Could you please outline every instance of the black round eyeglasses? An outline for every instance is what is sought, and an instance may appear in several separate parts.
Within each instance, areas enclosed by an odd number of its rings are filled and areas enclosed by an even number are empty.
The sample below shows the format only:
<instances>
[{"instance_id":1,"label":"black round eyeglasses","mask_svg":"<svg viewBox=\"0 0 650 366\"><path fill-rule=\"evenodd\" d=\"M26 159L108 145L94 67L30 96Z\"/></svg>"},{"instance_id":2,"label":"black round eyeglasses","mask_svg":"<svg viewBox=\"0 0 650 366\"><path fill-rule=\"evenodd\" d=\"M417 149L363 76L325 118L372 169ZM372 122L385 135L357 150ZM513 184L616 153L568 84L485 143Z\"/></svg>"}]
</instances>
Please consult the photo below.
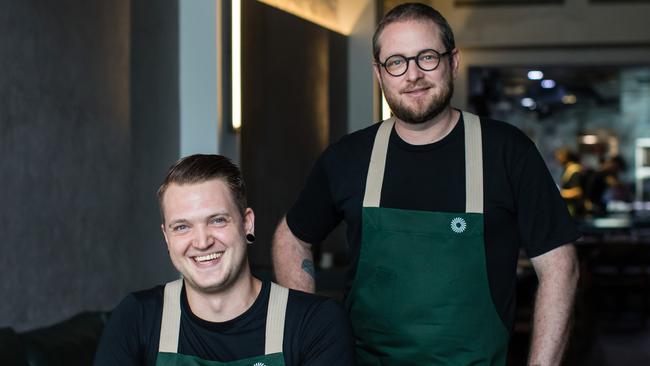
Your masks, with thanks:
<instances>
[{"instance_id":1,"label":"black round eyeglasses","mask_svg":"<svg viewBox=\"0 0 650 366\"><path fill-rule=\"evenodd\" d=\"M406 57L402 55L394 55L390 56L383 62L376 62L385 69L387 73L395 77L401 76L407 72L410 60L414 60L417 66L424 71L431 71L436 69L439 65L441 58L452 53L452 51L447 51L443 53L440 53L432 49L427 49L420 52L415 56L410 57Z\"/></svg>"}]
</instances>

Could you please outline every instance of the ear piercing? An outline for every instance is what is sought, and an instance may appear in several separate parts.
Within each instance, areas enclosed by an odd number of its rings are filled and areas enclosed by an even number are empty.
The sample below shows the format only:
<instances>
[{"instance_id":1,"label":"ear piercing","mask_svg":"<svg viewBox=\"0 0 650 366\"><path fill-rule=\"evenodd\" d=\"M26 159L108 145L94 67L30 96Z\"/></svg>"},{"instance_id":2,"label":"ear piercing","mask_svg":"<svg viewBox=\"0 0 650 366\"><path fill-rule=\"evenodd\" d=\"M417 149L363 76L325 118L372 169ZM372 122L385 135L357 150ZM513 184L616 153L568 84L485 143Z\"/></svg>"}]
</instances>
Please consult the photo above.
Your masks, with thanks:
<instances>
[{"instance_id":1,"label":"ear piercing","mask_svg":"<svg viewBox=\"0 0 650 366\"><path fill-rule=\"evenodd\" d=\"M247 233L249 234L246 234L246 240L248 244L252 244L256 239L255 235L251 233Z\"/></svg>"}]
</instances>

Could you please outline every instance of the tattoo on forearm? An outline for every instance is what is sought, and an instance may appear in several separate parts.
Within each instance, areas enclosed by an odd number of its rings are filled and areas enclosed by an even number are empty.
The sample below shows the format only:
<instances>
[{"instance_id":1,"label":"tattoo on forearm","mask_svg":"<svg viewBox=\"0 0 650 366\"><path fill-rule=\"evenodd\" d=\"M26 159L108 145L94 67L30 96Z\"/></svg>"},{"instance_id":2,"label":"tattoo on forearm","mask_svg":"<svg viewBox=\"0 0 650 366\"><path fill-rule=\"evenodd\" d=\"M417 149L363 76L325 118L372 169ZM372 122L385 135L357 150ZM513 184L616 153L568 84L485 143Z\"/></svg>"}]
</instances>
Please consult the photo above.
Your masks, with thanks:
<instances>
[{"instance_id":1,"label":"tattoo on forearm","mask_svg":"<svg viewBox=\"0 0 650 366\"><path fill-rule=\"evenodd\" d=\"M302 263L302 269L313 278L315 278L315 270L313 261L308 259L304 259Z\"/></svg>"}]
</instances>

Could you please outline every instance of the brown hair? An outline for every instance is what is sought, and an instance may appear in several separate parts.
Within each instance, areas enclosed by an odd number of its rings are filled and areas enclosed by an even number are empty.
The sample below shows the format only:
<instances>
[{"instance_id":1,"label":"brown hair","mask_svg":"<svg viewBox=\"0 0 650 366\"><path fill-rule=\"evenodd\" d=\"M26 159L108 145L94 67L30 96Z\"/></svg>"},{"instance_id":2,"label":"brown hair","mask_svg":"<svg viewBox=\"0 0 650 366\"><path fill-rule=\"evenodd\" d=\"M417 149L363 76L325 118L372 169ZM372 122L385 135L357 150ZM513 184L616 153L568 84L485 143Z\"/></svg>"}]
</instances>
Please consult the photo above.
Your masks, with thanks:
<instances>
[{"instance_id":1,"label":"brown hair","mask_svg":"<svg viewBox=\"0 0 650 366\"><path fill-rule=\"evenodd\" d=\"M380 62L379 57L380 49L379 38L385 27L392 23L396 22L413 20L422 21L430 21L434 23L440 28L443 45L446 49L440 52L447 52L452 50L456 47L453 32L446 19L436 10L427 5L418 3L405 3L395 7L388 12L379 23L373 36L373 55L376 62Z\"/></svg>"},{"instance_id":2,"label":"brown hair","mask_svg":"<svg viewBox=\"0 0 650 366\"><path fill-rule=\"evenodd\" d=\"M228 187L232 195L234 201L243 217L247 204L244 181L240 169L226 157L219 155L210 155L197 154L185 157L179 160L169 168L166 177L157 192L162 221L164 221L163 202L163 197L168 187L172 184L177 184L179 185L201 183L215 179L220 179L224 181Z\"/></svg>"}]
</instances>

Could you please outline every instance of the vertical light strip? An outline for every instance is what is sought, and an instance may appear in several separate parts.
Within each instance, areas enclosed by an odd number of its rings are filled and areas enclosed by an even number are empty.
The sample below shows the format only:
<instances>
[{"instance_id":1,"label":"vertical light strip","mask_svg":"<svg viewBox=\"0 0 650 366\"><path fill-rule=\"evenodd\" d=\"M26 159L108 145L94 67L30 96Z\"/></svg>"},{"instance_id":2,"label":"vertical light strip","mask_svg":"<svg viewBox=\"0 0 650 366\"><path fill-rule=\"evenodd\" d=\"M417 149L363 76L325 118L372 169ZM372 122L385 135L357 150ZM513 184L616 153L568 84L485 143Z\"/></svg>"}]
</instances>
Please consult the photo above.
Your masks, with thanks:
<instances>
[{"instance_id":1,"label":"vertical light strip","mask_svg":"<svg viewBox=\"0 0 650 366\"><path fill-rule=\"evenodd\" d=\"M242 122L241 87L241 0L232 0L231 7L231 28L232 42L231 46L232 62L231 66L232 96L232 126L235 131L237 131L241 128Z\"/></svg>"},{"instance_id":2,"label":"vertical light strip","mask_svg":"<svg viewBox=\"0 0 650 366\"><path fill-rule=\"evenodd\" d=\"M229 130L223 127L227 125L224 119L224 99L224 92L223 88L225 75L223 69L223 48L224 32L228 32L223 26L223 19L228 19L223 14L224 5L222 0L216 0L215 24L216 42L216 59L217 79L216 77L217 95L216 102L217 106L218 136L220 136L225 130Z\"/></svg>"},{"instance_id":3,"label":"vertical light strip","mask_svg":"<svg viewBox=\"0 0 650 366\"><path fill-rule=\"evenodd\" d=\"M391 116L391 110L386 100L383 91L381 94L381 102L382 100L381 107L381 119L384 120L389 119Z\"/></svg>"}]
</instances>

